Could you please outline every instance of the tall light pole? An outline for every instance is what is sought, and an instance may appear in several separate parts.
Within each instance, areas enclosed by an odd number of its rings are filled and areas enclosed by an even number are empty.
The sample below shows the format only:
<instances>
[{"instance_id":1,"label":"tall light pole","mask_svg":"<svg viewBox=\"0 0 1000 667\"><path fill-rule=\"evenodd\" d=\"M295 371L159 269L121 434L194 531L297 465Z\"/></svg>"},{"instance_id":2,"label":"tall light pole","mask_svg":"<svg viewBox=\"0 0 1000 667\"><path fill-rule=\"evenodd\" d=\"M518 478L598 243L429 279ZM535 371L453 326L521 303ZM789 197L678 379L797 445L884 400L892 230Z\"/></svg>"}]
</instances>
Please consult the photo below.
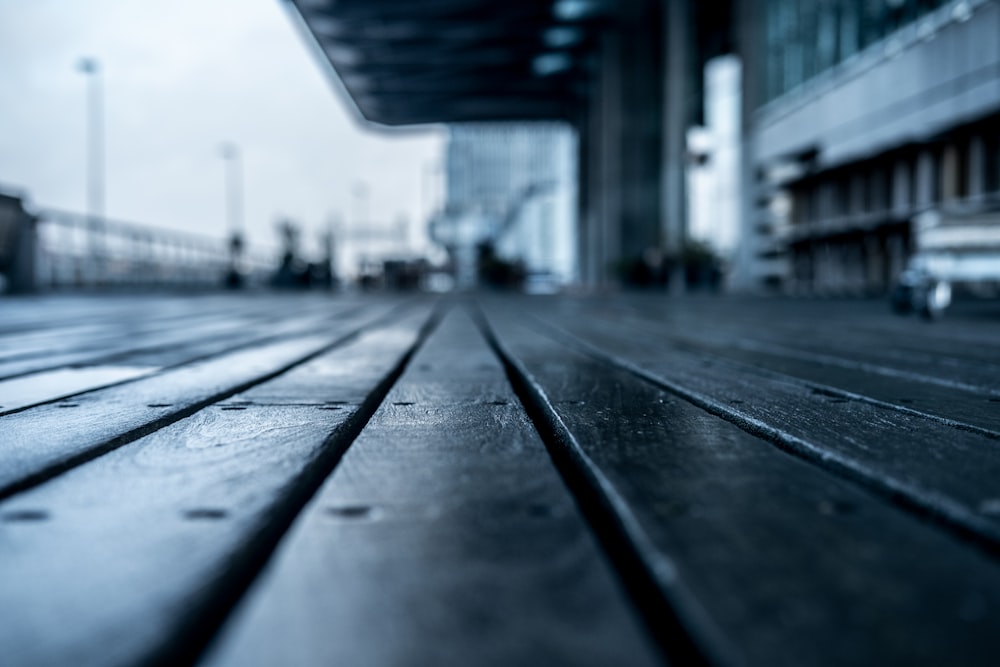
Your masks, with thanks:
<instances>
[{"instance_id":1,"label":"tall light pole","mask_svg":"<svg viewBox=\"0 0 1000 667\"><path fill-rule=\"evenodd\" d=\"M356 208L355 224L352 228L348 219L349 228L345 235L345 239L350 246L349 262L354 264L356 269L360 269L363 252L359 252L364 246L365 232L370 225L368 205L369 201L369 187L367 181L357 181L351 190L355 199Z\"/></svg>"},{"instance_id":2,"label":"tall light pole","mask_svg":"<svg viewBox=\"0 0 1000 667\"><path fill-rule=\"evenodd\" d=\"M357 213L356 218L358 226L362 228L370 223L368 219L369 187L367 182L363 181L359 181L354 185L353 194L356 200L357 206Z\"/></svg>"},{"instance_id":3,"label":"tall light pole","mask_svg":"<svg viewBox=\"0 0 1000 667\"><path fill-rule=\"evenodd\" d=\"M243 175L241 154L238 146L231 142L224 142L220 148L220 153L225 162L226 184L226 207L230 239L230 265L226 278L226 286L233 288L242 287L241 257L244 245L243 214Z\"/></svg>"},{"instance_id":4,"label":"tall light pole","mask_svg":"<svg viewBox=\"0 0 1000 667\"><path fill-rule=\"evenodd\" d=\"M220 153L225 162L226 168L226 208L229 231L231 235L243 235L243 203L242 194L243 184L242 161L239 147L231 141L221 144Z\"/></svg>"},{"instance_id":5,"label":"tall light pole","mask_svg":"<svg viewBox=\"0 0 1000 667\"><path fill-rule=\"evenodd\" d=\"M78 70L86 76L88 81L86 110L87 120L87 205L90 230L90 251L98 273L102 273L103 263L103 239L100 238L103 231L104 209L104 128L102 78L98 61L91 57L83 57L78 63Z\"/></svg>"}]
</instances>

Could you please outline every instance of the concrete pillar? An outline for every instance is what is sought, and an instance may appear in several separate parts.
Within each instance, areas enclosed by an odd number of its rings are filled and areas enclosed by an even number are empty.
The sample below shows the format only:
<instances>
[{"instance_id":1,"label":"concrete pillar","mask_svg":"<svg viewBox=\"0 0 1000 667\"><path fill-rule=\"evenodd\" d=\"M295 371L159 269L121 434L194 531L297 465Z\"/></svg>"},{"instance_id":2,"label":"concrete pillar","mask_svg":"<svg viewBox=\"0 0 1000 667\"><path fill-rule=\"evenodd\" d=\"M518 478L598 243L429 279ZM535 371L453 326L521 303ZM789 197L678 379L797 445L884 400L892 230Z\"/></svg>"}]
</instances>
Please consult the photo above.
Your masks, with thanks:
<instances>
[{"instance_id":1,"label":"concrete pillar","mask_svg":"<svg viewBox=\"0 0 1000 667\"><path fill-rule=\"evenodd\" d=\"M591 201L592 191L590 182L594 149L592 145L592 120L590 114L582 113L575 124L578 140L577 179L577 260L579 281L582 286L594 287L594 272L591 263L593 252L592 226L594 221L591 215L592 205Z\"/></svg>"},{"instance_id":2,"label":"concrete pillar","mask_svg":"<svg viewBox=\"0 0 1000 667\"><path fill-rule=\"evenodd\" d=\"M894 215L898 217L903 217L909 214L911 209L911 183L909 163L906 159L901 158L894 163L892 176L893 180L891 208Z\"/></svg>"},{"instance_id":3,"label":"concrete pillar","mask_svg":"<svg viewBox=\"0 0 1000 667\"><path fill-rule=\"evenodd\" d=\"M762 28L760 24L763 5L762 0L737 0L735 13L738 29L736 37L737 49L741 62L742 77L741 82L740 225L739 243L728 285L736 291L748 291L760 288L755 272L754 221L755 217L756 173L756 132L754 114L760 104L763 87L763 71L762 66L765 55L761 42Z\"/></svg>"},{"instance_id":4,"label":"concrete pillar","mask_svg":"<svg viewBox=\"0 0 1000 667\"><path fill-rule=\"evenodd\" d=\"M887 238L887 259L889 267L888 271L890 279L893 283L897 280L900 274L905 268L907 258L904 237L897 233L895 233Z\"/></svg>"},{"instance_id":5,"label":"concrete pillar","mask_svg":"<svg viewBox=\"0 0 1000 667\"><path fill-rule=\"evenodd\" d=\"M614 281L615 263L620 259L620 246L622 179L621 159L623 150L622 123L623 108L622 89L623 65L621 55L622 36L617 31L605 35L602 56L599 95L597 102L598 122L597 135L599 162L597 175L598 189L595 193L598 217L595 244L596 266L598 285L605 286Z\"/></svg>"},{"instance_id":6,"label":"concrete pillar","mask_svg":"<svg viewBox=\"0 0 1000 667\"><path fill-rule=\"evenodd\" d=\"M831 248L829 242L823 240L819 247L819 252L817 258L817 270L815 286L818 294L828 294L831 283Z\"/></svg>"},{"instance_id":7,"label":"concrete pillar","mask_svg":"<svg viewBox=\"0 0 1000 667\"><path fill-rule=\"evenodd\" d=\"M870 207L873 212L883 213L891 209L890 194L889 188L891 187L890 182L887 178L887 168L884 164L880 164L873 168L869 176L870 200Z\"/></svg>"},{"instance_id":8,"label":"concrete pillar","mask_svg":"<svg viewBox=\"0 0 1000 667\"><path fill-rule=\"evenodd\" d=\"M988 150L992 155L992 172L990 182L985 185L988 192L1000 192L1000 132L996 132L990 142Z\"/></svg>"},{"instance_id":9,"label":"concrete pillar","mask_svg":"<svg viewBox=\"0 0 1000 667\"><path fill-rule=\"evenodd\" d=\"M867 234L863 237L865 264L865 276L863 288L865 293L872 294L881 293L885 287L883 282L884 270L884 259L879 237L872 234Z\"/></svg>"},{"instance_id":10,"label":"concrete pillar","mask_svg":"<svg viewBox=\"0 0 1000 667\"><path fill-rule=\"evenodd\" d=\"M960 156L958 148L955 144L949 144L945 149L942 155L940 180L941 188L941 198L942 202L947 202L955 200L959 196L960 182L959 164Z\"/></svg>"},{"instance_id":11,"label":"concrete pillar","mask_svg":"<svg viewBox=\"0 0 1000 667\"><path fill-rule=\"evenodd\" d=\"M794 294L802 295L811 293L813 289L813 278L815 271L815 262L812 244L800 244L794 248L793 252L794 262L794 282L792 286Z\"/></svg>"},{"instance_id":12,"label":"concrete pillar","mask_svg":"<svg viewBox=\"0 0 1000 667\"><path fill-rule=\"evenodd\" d=\"M608 151L615 145L614 109L616 76L615 71L615 37L605 32L596 51L587 107L579 123L580 131L579 160L581 164L579 193L581 210L579 214L580 234L579 258L582 282L587 288L596 289L608 283L607 212L615 208L611 200L615 198L616 190L614 186L617 172L616 151Z\"/></svg>"},{"instance_id":13,"label":"concrete pillar","mask_svg":"<svg viewBox=\"0 0 1000 667\"><path fill-rule=\"evenodd\" d=\"M850 176L850 202L848 210L848 217L856 217L865 213L865 195L867 174L862 171L857 171Z\"/></svg>"},{"instance_id":14,"label":"concrete pillar","mask_svg":"<svg viewBox=\"0 0 1000 667\"><path fill-rule=\"evenodd\" d=\"M836 184L829 181L824 181L817 187L820 194L820 200L818 210L818 221L827 221L841 215L840 207L843 203L838 201L837 197Z\"/></svg>"},{"instance_id":15,"label":"concrete pillar","mask_svg":"<svg viewBox=\"0 0 1000 667\"><path fill-rule=\"evenodd\" d=\"M585 285L595 289L618 281L619 271L640 261L647 249L661 249L661 210L663 131L663 65L662 4L656 0L627 0L616 4L616 13L596 52L586 117L580 121L581 132L580 159L587 163L581 170L580 252L581 272Z\"/></svg>"},{"instance_id":16,"label":"concrete pillar","mask_svg":"<svg viewBox=\"0 0 1000 667\"><path fill-rule=\"evenodd\" d=\"M967 193L970 198L980 198L985 192L985 145L981 136L974 136L970 141L968 150L967 167Z\"/></svg>"},{"instance_id":17,"label":"concrete pillar","mask_svg":"<svg viewBox=\"0 0 1000 667\"><path fill-rule=\"evenodd\" d=\"M924 150L919 154L917 162L916 195L916 207L921 210L934 204L935 179L934 156L932 152L928 150Z\"/></svg>"},{"instance_id":18,"label":"concrete pillar","mask_svg":"<svg viewBox=\"0 0 1000 667\"><path fill-rule=\"evenodd\" d=\"M694 59L692 36L695 32L691 17L691 9L686 1L664 2L664 30L666 46L664 56L663 177L662 200L663 250L668 256L679 257L687 241L687 205L686 170L687 154L686 137L690 116ZM673 290L682 286L682 267L678 264L670 282Z\"/></svg>"},{"instance_id":19,"label":"concrete pillar","mask_svg":"<svg viewBox=\"0 0 1000 667\"><path fill-rule=\"evenodd\" d=\"M590 206L588 198L590 194L589 180L590 161L586 159L590 152L590 126L588 122L589 115L582 113L576 120L574 127L576 131L577 141L576 184L576 263L577 278L581 285L590 285L590 269L586 262L590 255L590 239L588 235L587 216Z\"/></svg>"}]
</instances>

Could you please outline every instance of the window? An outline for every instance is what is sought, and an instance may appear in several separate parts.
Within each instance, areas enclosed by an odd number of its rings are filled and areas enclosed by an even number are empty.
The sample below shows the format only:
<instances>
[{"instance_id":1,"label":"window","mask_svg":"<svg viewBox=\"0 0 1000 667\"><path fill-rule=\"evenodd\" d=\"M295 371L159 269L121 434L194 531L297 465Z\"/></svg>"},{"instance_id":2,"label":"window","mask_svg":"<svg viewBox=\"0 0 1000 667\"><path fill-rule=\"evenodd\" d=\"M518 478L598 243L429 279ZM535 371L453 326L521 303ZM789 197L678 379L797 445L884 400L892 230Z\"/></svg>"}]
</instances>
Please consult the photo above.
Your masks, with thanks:
<instances>
[{"instance_id":1,"label":"window","mask_svg":"<svg viewBox=\"0 0 1000 667\"><path fill-rule=\"evenodd\" d=\"M761 56L764 69L764 92L767 100L776 98L877 42L941 6L947 0L765 0Z\"/></svg>"}]
</instances>

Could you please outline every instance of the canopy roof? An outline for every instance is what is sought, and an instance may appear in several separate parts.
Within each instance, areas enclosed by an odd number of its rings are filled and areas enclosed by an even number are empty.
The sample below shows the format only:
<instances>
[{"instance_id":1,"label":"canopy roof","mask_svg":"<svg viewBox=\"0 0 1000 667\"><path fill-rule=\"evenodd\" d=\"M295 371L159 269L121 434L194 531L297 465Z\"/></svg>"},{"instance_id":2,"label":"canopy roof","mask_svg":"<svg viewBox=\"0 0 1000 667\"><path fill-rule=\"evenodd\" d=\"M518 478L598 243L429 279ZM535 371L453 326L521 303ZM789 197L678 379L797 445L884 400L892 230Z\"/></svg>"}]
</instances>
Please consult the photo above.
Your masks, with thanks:
<instances>
[{"instance_id":1,"label":"canopy roof","mask_svg":"<svg viewBox=\"0 0 1000 667\"><path fill-rule=\"evenodd\" d=\"M651 30L662 36L663 25L626 25L619 20L626 4L644 2L655 4L658 0L287 0L297 13L315 44L340 78L362 115L369 121L389 125L495 120L577 120L593 72L599 65L596 53L602 31L617 26L624 30ZM699 85L702 63L708 58L731 49L732 0L659 0L663 2L689 1L695 51L693 79Z\"/></svg>"},{"instance_id":2,"label":"canopy roof","mask_svg":"<svg viewBox=\"0 0 1000 667\"><path fill-rule=\"evenodd\" d=\"M519 0L510 3L493 0L289 0L366 119L389 125L485 120L570 119L584 90L586 59L605 16L599 0Z\"/></svg>"}]
</instances>

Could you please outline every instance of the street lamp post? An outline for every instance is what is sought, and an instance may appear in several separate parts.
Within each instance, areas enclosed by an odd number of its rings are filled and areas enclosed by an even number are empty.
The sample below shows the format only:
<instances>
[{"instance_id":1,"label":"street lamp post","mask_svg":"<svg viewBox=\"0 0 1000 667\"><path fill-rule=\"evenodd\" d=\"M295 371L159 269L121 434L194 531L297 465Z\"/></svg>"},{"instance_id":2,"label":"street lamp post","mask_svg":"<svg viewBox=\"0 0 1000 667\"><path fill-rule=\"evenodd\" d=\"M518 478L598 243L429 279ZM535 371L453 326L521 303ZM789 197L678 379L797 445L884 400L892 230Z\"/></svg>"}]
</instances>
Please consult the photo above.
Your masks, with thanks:
<instances>
[{"instance_id":1,"label":"street lamp post","mask_svg":"<svg viewBox=\"0 0 1000 667\"><path fill-rule=\"evenodd\" d=\"M371 222L369 218L369 187L367 181L357 181L352 190L356 203L355 225L351 226L348 219L349 228L345 234L345 239L350 245L349 261L354 264L359 273L364 260L365 240L365 234Z\"/></svg>"},{"instance_id":2,"label":"street lamp post","mask_svg":"<svg viewBox=\"0 0 1000 667\"><path fill-rule=\"evenodd\" d=\"M241 258L244 247L243 212L243 179L241 154L238 146L230 141L222 144L220 152L226 166L226 206L230 239L230 264L226 277L226 286L233 288L242 287L243 279L241 268Z\"/></svg>"},{"instance_id":3,"label":"street lamp post","mask_svg":"<svg viewBox=\"0 0 1000 667\"><path fill-rule=\"evenodd\" d=\"M95 266L98 280L102 277L104 256L103 241L104 199L104 132L102 78L98 60L86 56L79 61L77 69L87 77L88 85L86 109L87 121L87 204L90 232L90 253Z\"/></svg>"},{"instance_id":4,"label":"street lamp post","mask_svg":"<svg viewBox=\"0 0 1000 667\"><path fill-rule=\"evenodd\" d=\"M368 219L369 189L367 181L359 181L354 185L353 192L357 204L356 217L357 224L362 228L371 221Z\"/></svg>"}]
</instances>

